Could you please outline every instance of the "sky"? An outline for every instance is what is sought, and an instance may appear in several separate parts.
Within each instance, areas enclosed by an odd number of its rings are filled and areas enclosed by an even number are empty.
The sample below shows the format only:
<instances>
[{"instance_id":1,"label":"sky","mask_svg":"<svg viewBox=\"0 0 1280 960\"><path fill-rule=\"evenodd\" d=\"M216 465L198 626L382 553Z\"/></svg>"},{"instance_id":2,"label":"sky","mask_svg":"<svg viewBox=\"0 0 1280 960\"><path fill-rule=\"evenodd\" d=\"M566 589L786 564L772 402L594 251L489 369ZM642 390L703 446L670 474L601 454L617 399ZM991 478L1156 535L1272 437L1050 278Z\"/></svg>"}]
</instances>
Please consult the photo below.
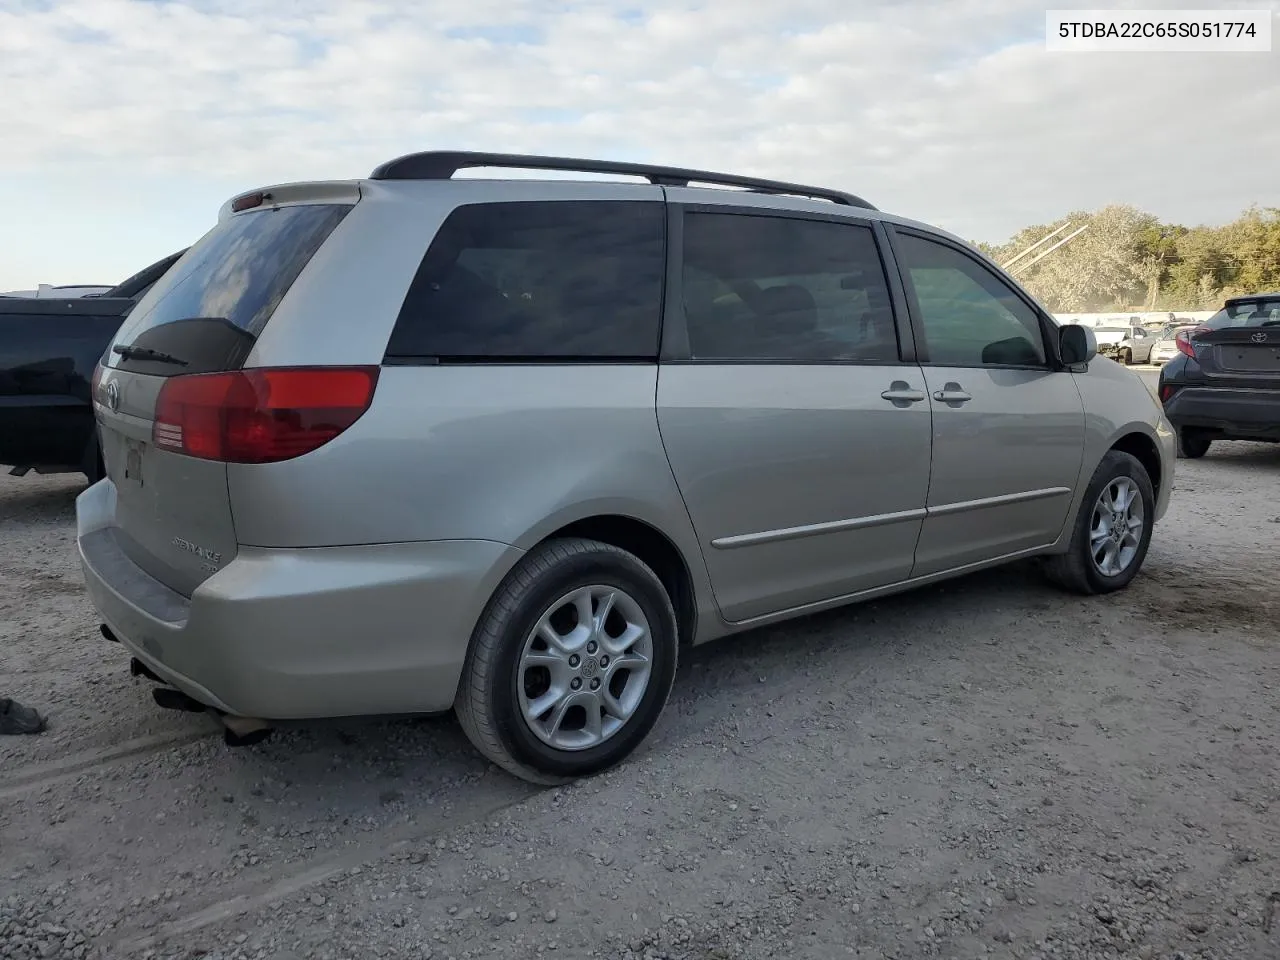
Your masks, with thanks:
<instances>
[{"instance_id":1,"label":"sky","mask_svg":"<svg viewBox=\"0 0 1280 960\"><path fill-rule=\"evenodd\" d=\"M649 161L827 185L855 192L882 209L934 223L970 239L1000 242L1028 224L1054 222L1070 211L1123 202L1186 224L1228 222L1250 205L1280 206L1280 22L1272 53L1058 53L1045 50L1045 0L465 0L0 0L0 291L51 283L113 283L201 236L214 222L220 203L246 189L285 181L362 177L387 158L424 149L473 149ZM1280 19L1280 2L1145 1L1100 6L1269 10Z\"/></svg>"}]
</instances>

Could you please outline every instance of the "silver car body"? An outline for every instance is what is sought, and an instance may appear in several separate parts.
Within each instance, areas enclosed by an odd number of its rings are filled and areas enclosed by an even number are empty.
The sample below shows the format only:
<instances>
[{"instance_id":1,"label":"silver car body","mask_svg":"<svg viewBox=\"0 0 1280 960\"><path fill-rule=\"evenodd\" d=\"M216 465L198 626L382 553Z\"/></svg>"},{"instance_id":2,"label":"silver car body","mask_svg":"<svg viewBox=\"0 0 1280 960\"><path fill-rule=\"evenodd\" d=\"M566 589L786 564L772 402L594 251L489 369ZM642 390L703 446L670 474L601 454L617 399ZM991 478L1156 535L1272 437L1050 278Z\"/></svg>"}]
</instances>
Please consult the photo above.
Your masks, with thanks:
<instances>
[{"instance_id":1,"label":"silver car body","mask_svg":"<svg viewBox=\"0 0 1280 960\"><path fill-rule=\"evenodd\" d=\"M1095 329L1095 335L1100 348L1106 355L1117 358L1127 351L1130 363L1145 363L1150 362L1152 351L1157 341L1157 337L1144 327L1134 325L1117 328L1109 325Z\"/></svg>"},{"instance_id":2,"label":"silver car body","mask_svg":"<svg viewBox=\"0 0 1280 960\"><path fill-rule=\"evenodd\" d=\"M108 476L77 499L78 545L89 595L112 633L154 673L201 701L229 714L273 719L443 711L452 706L473 628L498 584L530 548L563 530L651 545L675 563L682 632L694 643L1026 557L1065 551L1086 486L1104 453L1119 445L1147 463L1156 491L1156 520L1165 513L1172 484L1175 441L1158 407L1138 378L1103 357L1075 369L955 368L903 361L881 365L726 363L391 365L383 357L407 288L444 218L460 204L533 200L625 200L790 213L868 224L885 251L899 226L960 242L939 230L881 212L804 199L722 190L602 182L457 180L370 181L282 185L268 190L274 204L344 203L354 206L301 271L254 344L244 367L366 364L381 368L372 407L349 429L304 457L267 464L213 462L167 452L152 445L156 399L164 378L125 372L108 356L95 397ZM909 338L911 319L896 292L895 323ZM158 284L134 312L143 317L163 288ZM961 389L968 402L935 399Z\"/></svg>"},{"instance_id":3,"label":"silver car body","mask_svg":"<svg viewBox=\"0 0 1280 960\"><path fill-rule=\"evenodd\" d=\"M1153 364L1163 364L1176 357L1179 352L1176 337L1177 333L1181 331L1189 331L1195 329L1194 324L1165 327L1156 337L1149 356L1149 362Z\"/></svg>"}]
</instances>

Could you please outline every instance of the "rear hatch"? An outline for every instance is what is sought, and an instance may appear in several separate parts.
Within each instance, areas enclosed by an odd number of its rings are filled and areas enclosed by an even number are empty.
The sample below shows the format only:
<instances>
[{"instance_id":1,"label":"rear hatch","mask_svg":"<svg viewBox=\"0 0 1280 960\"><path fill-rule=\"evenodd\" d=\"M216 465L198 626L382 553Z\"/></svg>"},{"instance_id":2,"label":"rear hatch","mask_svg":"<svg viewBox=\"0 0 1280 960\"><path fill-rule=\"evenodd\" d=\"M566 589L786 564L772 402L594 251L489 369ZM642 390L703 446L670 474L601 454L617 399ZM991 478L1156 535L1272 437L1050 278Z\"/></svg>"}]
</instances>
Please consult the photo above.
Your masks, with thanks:
<instances>
[{"instance_id":1,"label":"rear hatch","mask_svg":"<svg viewBox=\"0 0 1280 960\"><path fill-rule=\"evenodd\" d=\"M333 190L322 193L323 202L306 202L303 188L291 187L256 196L251 209L224 213L217 225L178 260L147 294L125 322L104 355L95 386L95 411L101 427L102 451L108 477L116 489L115 537L121 550L145 572L185 596L235 556L237 543L227 488L227 464L217 448L201 441L199 415L205 415L212 437L218 429L216 408L196 406L192 398L215 387L231 371L240 371L255 342L302 270L351 208L358 194L353 188L349 202L334 202Z\"/></svg>"},{"instance_id":2,"label":"rear hatch","mask_svg":"<svg viewBox=\"0 0 1280 960\"><path fill-rule=\"evenodd\" d=\"M1189 342L1205 378L1214 381L1216 386L1238 386L1242 387L1279 386L1280 374L1280 294L1273 297L1228 301L1227 305L1204 324L1191 332Z\"/></svg>"}]
</instances>

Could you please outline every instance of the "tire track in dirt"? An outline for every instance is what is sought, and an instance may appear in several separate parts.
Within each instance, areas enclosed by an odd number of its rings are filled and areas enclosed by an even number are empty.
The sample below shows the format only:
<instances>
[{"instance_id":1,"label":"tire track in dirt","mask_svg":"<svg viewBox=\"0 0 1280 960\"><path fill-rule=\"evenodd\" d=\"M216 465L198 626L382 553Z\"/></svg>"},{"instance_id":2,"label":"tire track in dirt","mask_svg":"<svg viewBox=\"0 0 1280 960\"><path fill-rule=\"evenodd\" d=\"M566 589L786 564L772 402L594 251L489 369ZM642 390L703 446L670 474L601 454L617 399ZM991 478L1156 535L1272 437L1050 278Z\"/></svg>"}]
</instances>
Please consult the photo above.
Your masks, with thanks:
<instances>
[{"instance_id":1,"label":"tire track in dirt","mask_svg":"<svg viewBox=\"0 0 1280 960\"><path fill-rule=\"evenodd\" d=\"M207 731L185 731L134 738L117 745L84 752L61 760L27 765L5 773L3 782L0 786L0 800L6 800L29 792L43 789L72 778L96 773L117 765L214 736L219 731L212 728Z\"/></svg>"},{"instance_id":2,"label":"tire track in dirt","mask_svg":"<svg viewBox=\"0 0 1280 960\"><path fill-rule=\"evenodd\" d=\"M340 855L317 858L303 868L258 881L249 888L231 894L160 925L150 933L128 935L115 941L108 952L110 956L130 956L162 946L169 939L188 936L212 925L263 909L359 867L413 850L442 834L486 819L521 803L540 792L541 788L529 785L500 772L492 772L468 785L467 790L486 796L484 800L473 799L457 810L441 815L430 824L387 830L374 839Z\"/></svg>"}]
</instances>

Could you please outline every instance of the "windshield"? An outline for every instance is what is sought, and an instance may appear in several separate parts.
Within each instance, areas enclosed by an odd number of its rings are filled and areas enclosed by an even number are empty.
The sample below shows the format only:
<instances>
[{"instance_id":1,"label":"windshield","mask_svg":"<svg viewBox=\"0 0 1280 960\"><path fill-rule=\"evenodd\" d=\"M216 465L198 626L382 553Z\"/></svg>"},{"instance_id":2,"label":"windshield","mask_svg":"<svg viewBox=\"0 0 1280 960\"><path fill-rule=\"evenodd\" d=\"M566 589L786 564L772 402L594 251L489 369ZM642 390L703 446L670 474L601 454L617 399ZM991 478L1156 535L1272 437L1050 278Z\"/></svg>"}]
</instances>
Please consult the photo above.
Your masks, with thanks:
<instances>
[{"instance_id":1,"label":"windshield","mask_svg":"<svg viewBox=\"0 0 1280 960\"><path fill-rule=\"evenodd\" d=\"M1116 327L1104 326L1095 328L1095 333L1122 333L1127 332L1127 328L1121 327Z\"/></svg>"},{"instance_id":2,"label":"windshield","mask_svg":"<svg viewBox=\"0 0 1280 960\"><path fill-rule=\"evenodd\" d=\"M1203 324L1211 329L1221 329L1235 327L1275 325L1280 324L1280 297L1229 304Z\"/></svg>"}]
</instances>

